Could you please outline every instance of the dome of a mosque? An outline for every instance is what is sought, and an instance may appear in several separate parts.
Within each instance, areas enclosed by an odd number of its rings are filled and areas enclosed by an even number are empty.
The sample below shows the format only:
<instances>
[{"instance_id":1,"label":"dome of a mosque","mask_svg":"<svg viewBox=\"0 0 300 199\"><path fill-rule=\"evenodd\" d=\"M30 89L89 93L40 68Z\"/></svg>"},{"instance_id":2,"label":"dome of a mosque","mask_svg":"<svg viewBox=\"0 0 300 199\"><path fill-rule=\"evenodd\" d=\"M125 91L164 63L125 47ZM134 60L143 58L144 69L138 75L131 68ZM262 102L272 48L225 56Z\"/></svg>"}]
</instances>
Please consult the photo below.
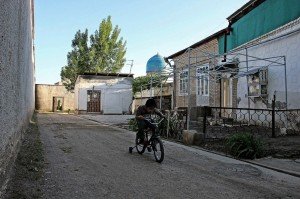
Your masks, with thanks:
<instances>
[{"instance_id":1,"label":"dome of a mosque","mask_svg":"<svg viewBox=\"0 0 300 199\"><path fill-rule=\"evenodd\" d=\"M166 64L163 57L161 55L157 54L155 55L148 60L146 67L146 71L147 75L149 73L156 73L161 72L164 68Z\"/></svg>"}]
</instances>

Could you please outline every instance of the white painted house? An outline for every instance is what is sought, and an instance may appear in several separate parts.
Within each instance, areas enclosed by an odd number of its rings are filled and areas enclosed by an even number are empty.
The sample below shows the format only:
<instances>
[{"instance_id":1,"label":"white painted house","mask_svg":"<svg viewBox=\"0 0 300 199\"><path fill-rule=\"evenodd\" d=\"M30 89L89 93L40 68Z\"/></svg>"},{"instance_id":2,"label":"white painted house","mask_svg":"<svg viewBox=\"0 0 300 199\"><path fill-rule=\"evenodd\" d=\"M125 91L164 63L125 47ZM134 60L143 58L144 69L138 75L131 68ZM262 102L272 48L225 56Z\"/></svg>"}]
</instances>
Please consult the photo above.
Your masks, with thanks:
<instances>
[{"instance_id":1,"label":"white painted house","mask_svg":"<svg viewBox=\"0 0 300 199\"><path fill-rule=\"evenodd\" d=\"M273 31L258 38L251 43L258 44L243 49L237 50L235 54L248 54L248 60L256 60L248 63L248 70L247 72L246 56L240 55L236 56L241 63L239 65L239 73L241 77L238 78L237 94L238 102L238 107L247 107L249 97L250 99L250 107L257 108L265 108L270 107L271 101L275 95L277 108L300 108L299 100L300 98L300 84L299 80L300 68L300 59L299 55L300 49L300 18L297 19ZM249 88L249 94L247 94L247 85Z\"/></svg>"},{"instance_id":2,"label":"white painted house","mask_svg":"<svg viewBox=\"0 0 300 199\"><path fill-rule=\"evenodd\" d=\"M75 108L78 113L90 113L113 114L124 114L130 112L130 109L132 101L132 86L133 74L123 74L99 73L97 74L89 74L79 75L76 81L74 92L75 92Z\"/></svg>"},{"instance_id":3,"label":"white painted house","mask_svg":"<svg viewBox=\"0 0 300 199\"><path fill-rule=\"evenodd\" d=\"M298 0L280 1L282 0L251 0L227 18L229 22L228 32L219 38L219 48L220 54L224 54L220 61L220 65L229 62L236 63L237 68L227 68L228 71L233 70L226 81L222 78L222 87L223 91L228 91L222 97L228 103L223 103L223 107L254 108L265 108L270 107L271 102L275 95L277 108L300 108L300 84L299 80L300 68L300 8Z\"/></svg>"}]
</instances>

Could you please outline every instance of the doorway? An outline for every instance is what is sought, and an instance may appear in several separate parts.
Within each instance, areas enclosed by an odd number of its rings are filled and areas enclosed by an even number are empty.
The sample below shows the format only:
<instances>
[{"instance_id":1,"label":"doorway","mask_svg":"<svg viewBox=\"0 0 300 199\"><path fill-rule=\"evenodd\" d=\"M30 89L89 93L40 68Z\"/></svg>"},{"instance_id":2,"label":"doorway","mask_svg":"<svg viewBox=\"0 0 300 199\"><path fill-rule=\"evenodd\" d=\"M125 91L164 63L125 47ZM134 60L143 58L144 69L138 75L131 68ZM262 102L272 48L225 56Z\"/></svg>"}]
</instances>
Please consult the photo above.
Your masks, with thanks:
<instances>
[{"instance_id":1,"label":"doorway","mask_svg":"<svg viewBox=\"0 0 300 199\"><path fill-rule=\"evenodd\" d=\"M53 97L53 106L52 108L53 112L59 112L63 111L63 107L64 99L63 97Z\"/></svg>"},{"instance_id":2,"label":"doorway","mask_svg":"<svg viewBox=\"0 0 300 199\"><path fill-rule=\"evenodd\" d=\"M222 82L222 107L232 107L232 94L231 89L232 91L231 87L232 89L232 83L231 79L223 79Z\"/></svg>"},{"instance_id":3,"label":"doorway","mask_svg":"<svg viewBox=\"0 0 300 199\"><path fill-rule=\"evenodd\" d=\"M232 107L232 79L226 78L227 79L222 79L222 96L221 100L222 104L222 107L228 108ZM232 111L231 109L222 109L221 114L222 117L229 118L231 117Z\"/></svg>"}]
</instances>

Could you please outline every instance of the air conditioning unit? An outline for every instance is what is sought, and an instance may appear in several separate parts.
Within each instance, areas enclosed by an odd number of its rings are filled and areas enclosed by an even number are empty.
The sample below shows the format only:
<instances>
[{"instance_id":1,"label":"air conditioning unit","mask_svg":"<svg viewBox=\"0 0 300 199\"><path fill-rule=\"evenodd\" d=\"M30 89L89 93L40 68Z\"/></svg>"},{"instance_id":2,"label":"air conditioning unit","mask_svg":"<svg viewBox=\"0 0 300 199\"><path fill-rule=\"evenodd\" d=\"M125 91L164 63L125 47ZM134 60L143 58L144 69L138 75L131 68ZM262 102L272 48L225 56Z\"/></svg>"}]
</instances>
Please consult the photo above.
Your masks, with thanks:
<instances>
[{"instance_id":1,"label":"air conditioning unit","mask_svg":"<svg viewBox=\"0 0 300 199\"><path fill-rule=\"evenodd\" d=\"M250 74L249 73L248 81L249 95L247 96L252 97L267 97L268 95L267 91L268 79L268 70L266 69L260 69L255 72L256 73Z\"/></svg>"}]
</instances>

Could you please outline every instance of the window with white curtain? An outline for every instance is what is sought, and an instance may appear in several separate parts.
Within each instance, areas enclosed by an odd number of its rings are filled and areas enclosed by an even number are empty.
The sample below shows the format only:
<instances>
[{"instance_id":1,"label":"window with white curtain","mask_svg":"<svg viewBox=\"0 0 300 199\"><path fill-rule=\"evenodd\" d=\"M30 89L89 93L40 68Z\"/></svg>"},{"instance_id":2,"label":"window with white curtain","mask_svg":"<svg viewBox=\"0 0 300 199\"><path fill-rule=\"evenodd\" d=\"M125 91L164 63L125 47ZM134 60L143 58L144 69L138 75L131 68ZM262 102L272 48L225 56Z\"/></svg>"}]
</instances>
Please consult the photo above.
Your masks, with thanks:
<instances>
[{"instance_id":1,"label":"window with white curtain","mask_svg":"<svg viewBox=\"0 0 300 199\"><path fill-rule=\"evenodd\" d=\"M196 71L197 82L197 95L208 96L209 94L209 73L208 75L209 65L207 64L196 68L197 72Z\"/></svg>"},{"instance_id":2,"label":"window with white curtain","mask_svg":"<svg viewBox=\"0 0 300 199\"><path fill-rule=\"evenodd\" d=\"M188 93L188 70L183 70L180 74L180 79L179 77L180 81L179 82L180 94L184 94Z\"/></svg>"}]
</instances>

